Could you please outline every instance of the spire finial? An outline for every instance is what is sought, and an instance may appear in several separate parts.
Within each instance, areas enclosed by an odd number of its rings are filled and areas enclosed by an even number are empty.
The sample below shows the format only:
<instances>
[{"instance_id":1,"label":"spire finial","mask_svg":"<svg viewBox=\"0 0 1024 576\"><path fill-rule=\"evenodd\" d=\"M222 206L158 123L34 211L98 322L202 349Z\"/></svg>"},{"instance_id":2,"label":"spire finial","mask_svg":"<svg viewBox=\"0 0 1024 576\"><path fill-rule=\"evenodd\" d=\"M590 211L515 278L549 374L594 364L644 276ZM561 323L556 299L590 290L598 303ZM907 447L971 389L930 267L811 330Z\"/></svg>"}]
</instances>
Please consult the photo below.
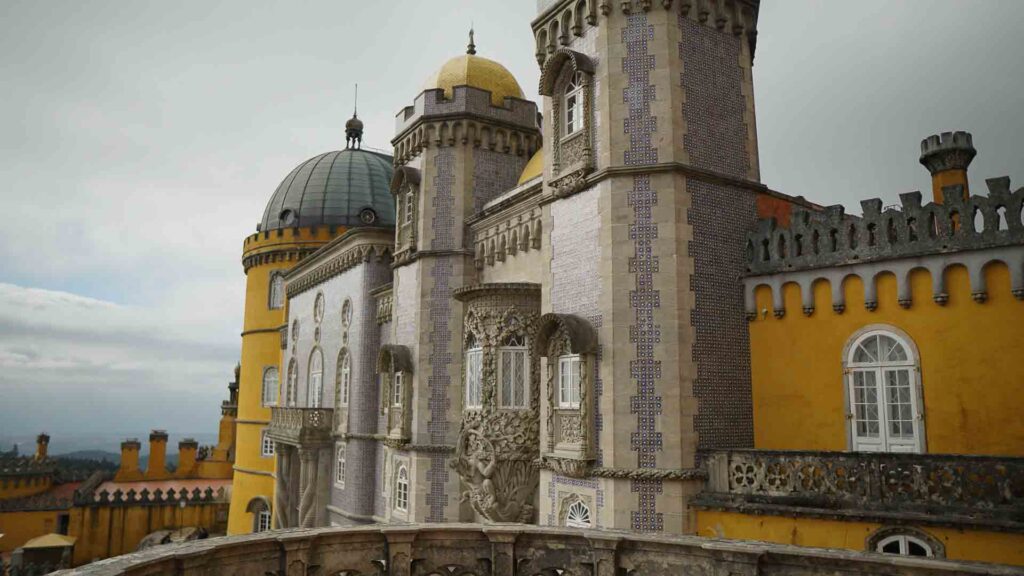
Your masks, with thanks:
<instances>
[{"instance_id":1,"label":"spire finial","mask_svg":"<svg viewBox=\"0 0 1024 576\"><path fill-rule=\"evenodd\" d=\"M355 91L354 100L354 107L353 118L357 118L358 96L358 83L355 83L354 93Z\"/></svg>"},{"instance_id":2,"label":"spire finial","mask_svg":"<svg viewBox=\"0 0 1024 576\"><path fill-rule=\"evenodd\" d=\"M471 27L469 33L469 42L467 48L467 54L472 55L476 55L476 47L474 41L474 30L472 22Z\"/></svg>"},{"instance_id":3,"label":"spire finial","mask_svg":"<svg viewBox=\"0 0 1024 576\"><path fill-rule=\"evenodd\" d=\"M346 139L346 149L351 148L357 149L361 147L361 143L363 132L363 122L357 117L358 85L356 82L355 87L355 95L353 117L347 121L345 125Z\"/></svg>"}]
</instances>

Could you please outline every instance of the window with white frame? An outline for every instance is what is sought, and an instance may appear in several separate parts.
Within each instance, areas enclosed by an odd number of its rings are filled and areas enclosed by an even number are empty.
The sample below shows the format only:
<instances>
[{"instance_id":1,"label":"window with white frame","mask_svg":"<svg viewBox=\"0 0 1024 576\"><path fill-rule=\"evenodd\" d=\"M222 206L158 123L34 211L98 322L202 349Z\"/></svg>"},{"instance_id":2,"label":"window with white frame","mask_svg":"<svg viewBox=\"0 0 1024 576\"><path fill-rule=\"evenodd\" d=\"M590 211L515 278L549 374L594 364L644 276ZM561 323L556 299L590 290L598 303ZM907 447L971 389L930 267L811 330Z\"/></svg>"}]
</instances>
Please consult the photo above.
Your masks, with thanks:
<instances>
[{"instance_id":1,"label":"window with white frame","mask_svg":"<svg viewBox=\"0 0 1024 576\"><path fill-rule=\"evenodd\" d=\"M270 366L264 369L262 385L262 406L271 406L277 404L279 391L279 375L277 367Z\"/></svg>"},{"instance_id":2,"label":"window with white frame","mask_svg":"<svg viewBox=\"0 0 1024 576\"><path fill-rule=\"evenodd\" d=\"M483 352L476 340L472 335L467 344L467 349L465 355L465 409L478 409L482 408L482 366Z\"/></svg>"},{"instance_id":3,"label":"window with white frame","mask_svg":"<svg viewBox=\"0 0 1024 576\"><path fill-rule=\"evenodd\" d=\"M275 442L270 437L267 430L263 429L261 432L261 457L271 457L275 455Z\"/></svg>"},{"instance_id":4,"label":"window with white frame","mask_svg":"<svg viewBox=\"0 0 1024 576\"><path fill-rule=\"evenodd\" d=\"M888 554L894 554L907 556L926 557L934 557L934 552L929 544L922 540L913 536L907 535L894 535L882 539L877 543L875 551Z\"/></svg>"},{"instance_id":5,"label":"window with white frame","mask_svg":"<svg viewBox=\"0 0 1024 576\"><path fill-rule=\"evenodd\" d=\"M296 361L294 358L290 360L287 377L285 391L285 405L291 407L296 406L298 375L298 366Z\"/></svg>"},{"instance_id":6,"label":"window with white frame","mask_svg":"<svg viewBox=\"0 0 1024 576\"><path fill-rule=\"evenodd\" d=\"M576 71L567 84L565 91L565 137L574 134L583 128L584 116L583 90L584 84L583 76L582 72Z\"/></svg>"},{"instance_id":7,"label":"window with white frame","mask_svg":"<svg viewBox=\"0 0 1024 576\"><path fill-rule=\"evenodd\" d=\"M271 512L268 510L260 510L257 514L256 528L256 532L263 532L271 530Z\"/></svg>"},{"instance_id":8,"label":"window with white frame","mask_svg":"<svg viewBox=\"0 0 1024 576\"><path fill-rule=\"evenodd\" d=\"M565 520L565 526L569 527L584 528L591 528L591 515L589 507L583 501L577 500L569 506Z\"/></svg>"},{"instance_id":9,"label":"window with white frame","mask_svg":"<svg viewBox=\"0 0 1024 576\"><path fill-rule=\"evenodd\" d=\"M323 372L323 358L320 349L315 349L312 354L310 361L308 376L308 394L307 405L311 408L319 408L322 404L322 398L323 384L322 380Z\"/></svg>"},{"instance_id":10,"label":"window with white frame","mask_svg":"<svg viewBox=\"0 0 1024 576\"><path fill-rule=\"evenodd\" d=\"M345 446L340 446L337 448L336 463L336 471L335 484L340 488L344 488L345 484L345 466L346 462L345 457L346 451Z\"/></svg>"},{"instance_id":11,"label":"window with white frame","mask_svg":"<svg viewBox=\"0 0 1024 576\"><path fill-rule=\"evenodd\" d=\"M343 350L340 356L337 373L338 375L338 398L341 406L347 406L349 402L350 389L351 385L351 363L350 356L347 350Z\"/></svg>"},{"instance_id":12,"label":"window with white frame","mask_svg":"<svg viewBox=\"0 0 1024 576\"><path fill-rule=\"evenodd\" d=\"M499 364L499 407L507 409L523 409L528 408L529 398L529 362L525 338L521 336L513 336L508 338L498 350Z\"/></svg>"},{"instance_id":13,"label":"window with white frame","mask_svg":"<svg viewBox=\"0 0 1024 576\"><path fill-rule=\"evenodd\" d=\"M918 452L922 450L922 436L916 362L911 346L900 336L888 330L873 330L858 336L851 346L847 363L847 378L851 447L853 451Z\"/></svg>"},{"instance_id":14,"label":"window with white frame","mask_svg":"<svg viewBox=\"0 0 1024 576\"><path fill-rule=\"evenodd\" d=\"M284 277L279 273L273 272L271 274L268 303L270 309L279 309L283 307L285 294L284 287Z\"/></svg>"},{"instance_id":15,"label":"window with white frame","mask_svg":"<svg viewBox=\"0 0 1024 576\"><path fill-rule=\"evenodd\" d=\"M399 408L402 404L403 384L403 372L395 372L393 375L392 398L392 405Z\"/></svg>"},{"instance_id":16,"label":"window with white frame","mask_svg":"<svg viewBox=\"0 0 1024 576\"><path fill-rule=\"evenodd\" d=\"M565 355L558 358L558 409L578 409L580 405L581 391L581 364L579 355Z\"/></svg>"},{"instance_id":17,"label":"window with white frame","mask_svg":"<svg viewBox=\"0 0 1024 576\"><path fill-rule=\"evenodd\" d=\"M414 193L410 191L405 193L404 204L404 225L410 225L413 221L415 202Z\"/></svg>"},{"instance_id":18,"label":"window with white frame","mask_svg":"<svg viewBox=\"0 0 1024 576\"><path fill-rule=\"evenodd\" d=\"M408 471L405 465L400 465L397 475L395 486L395 509L404 512L408 511L409 493L409 478Z\"/></svg>"}]
</instances>

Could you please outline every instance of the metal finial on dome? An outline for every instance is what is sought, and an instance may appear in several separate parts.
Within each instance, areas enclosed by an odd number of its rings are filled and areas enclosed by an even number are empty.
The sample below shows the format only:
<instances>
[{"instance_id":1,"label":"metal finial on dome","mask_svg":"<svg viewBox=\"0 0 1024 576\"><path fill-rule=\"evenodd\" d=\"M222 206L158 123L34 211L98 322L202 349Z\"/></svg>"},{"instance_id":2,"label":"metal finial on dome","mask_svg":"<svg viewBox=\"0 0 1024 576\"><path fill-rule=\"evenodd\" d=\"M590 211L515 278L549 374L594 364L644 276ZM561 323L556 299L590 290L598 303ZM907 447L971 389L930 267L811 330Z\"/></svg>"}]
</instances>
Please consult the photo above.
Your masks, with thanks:
<instances>
[{"instance_id":1,"label":"metal finial on dome","mask_svg":"<svg viewBox=\"0 0 1024 576\"><path fill-rule=\"evenodd\" d=\"M474 30L472 24L469 33L469 42L467 48L467 54L472 55L476 55L476 47L474 41Z\"/></svg>"},{"instance_id":2,"label":"metal finial on dome","mask_svg":"<svg viewBox=\"0 0 1024 576\"><path fill-rule=\"evenodd\" d=\"M353 117L347 121L345 125L346 139L346 149L351 148L361 149L361 143L363 132L363 122L358 119L357 112L358 90L358 83L355 86L355 93Z\"/></svg>"}]
</instances>

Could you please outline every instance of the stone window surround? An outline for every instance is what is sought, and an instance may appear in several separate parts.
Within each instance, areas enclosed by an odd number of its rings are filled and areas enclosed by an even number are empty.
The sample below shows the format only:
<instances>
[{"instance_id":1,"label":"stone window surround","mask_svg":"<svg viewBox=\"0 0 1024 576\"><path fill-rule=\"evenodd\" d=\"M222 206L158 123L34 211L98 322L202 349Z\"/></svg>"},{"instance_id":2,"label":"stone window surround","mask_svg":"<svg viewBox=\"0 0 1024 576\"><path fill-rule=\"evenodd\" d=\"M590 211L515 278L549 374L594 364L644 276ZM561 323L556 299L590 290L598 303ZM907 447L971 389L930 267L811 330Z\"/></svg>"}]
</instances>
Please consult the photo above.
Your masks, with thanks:
<instances>
[{"instance_id":1,"label":"stone window surround","mask_svg":"<svg viewBox=\"0 0 1024 576\"><path fill-rule=\"evenodd\" d=\"M312 408L320 408L323 404L323 354L322 349L318 346L314 346L309 355L307 376L306 380L307 386L307 391L306 406ZM314 381L314 376L319 376L319 387L315 404L313 391ZM313 366L313 362L315 358L319 358L319 371L314 373Z\"/></svg>"},{"instance_id":2,"label":"stone window surround","mask_svg":"<svg viewBox=\"0 0 1024 576\"><path fill-rule=\"evenodd\" d=\"M260 496L256 496L250 500L246 507L246 512L253 514L253 533L263 532L271 528L270 519L272 513L271 504L267 498ZM263 529L263 523L264 517L266 520L266 527Z\"/></svg>"},{"instance_id":3,"label":"stone window surround","mask_svg":"<svg viewBox=\"0 0 1024 576\"><path fill-rule=\"evenodd\" d=\"M870 552L880 552L880 547L895 537L903 537L914 540L923 545L930 551L933 558L946 558L945 548L941 541L923 530L916 528L904 526L883 526L868 536L865 542L865 551Z\"/></svg>"},{"instance_id":4,"label":"stone window surround","mask_svg":"<svg viewBox=\"0 0 1024 576\"><path fill-rule=\"evenodd\" d=\"M377 360L377 371L381 380L380 414L385 418L385 433L391 445L403 445L411 439L411 407L413 403L414 376L411 353L407 347L399 345L382 345ZM397 378L401 381L400 402L395 404L393 384Z\"/></svg>"},{"instance_id":5,"label":"stone window surround","mask_svg":"<svg viewBox=\"0 0 1024 576\"><path fill-rule=\"evenodd\" d=\"M334 484L338 489L345 489L346 457L346 446L343 444L337 446L335 454L336 458L335 463L335 473Z\"/></svg>"},{"instance_id":6,"label":"stone window surround","mask_svg":"<svg viewBox=\"0 0 1024 576\"><path fill-rule=\"evenodd\" d=\"M566 48L562 48L555 51L543 66L539 94L551 98L551 120L552 134L550 134L551 180L550 184L556 197L564 197L583 190L586 185L586 176L594 170L594 82L595 66L588 56ZM579 90L583 97L582 127L569 134L565 134L566 122L566 86L578 75L583 82Z\"/></svg>"},{"instance_id":7,"label":"stone window surround","mask_svg":"<svg viewBox=\"0 0 1024 576\"><path fill-rule=\"evenodd\" d=\"M261 405L264 407L274 406L278 404L279 400L280 386L280 374L277 366L264 366L261 382L262 386L261 393ZM268 401L268 376L273 371L274 375L274 382L272 388L272 399Z\"/></svg>"},{"instance_id":8,"label":"stone window surround","mask_svg":"<svg viewBox=\"0 0 1024 576\"><path fill-rule=\"evenodd\" d=\"M418 204L421 174L418 169L406 166L401 166L396 169L392 178L390 190L394 197L397 210L395 232L395 244L394 251L396 255L406 251L414 253L417 249L417 231L419 215ZM407 216L411 217L408 221Z\"/></svg>"},{"instance_id":9,"label":"stone window surround","mask_svg":"<svg viewBox=\"0 0 1024 576\"><path fill-rule=\"evenodd\" d=\"M260 454L261 458L273 458L276 454L276 448L273 440L269 436L269 432L268 428L263 428L261 431Z\"/></svg>"},{"instance_id":10,"label":"stone window surround","mask_svg":"<svg viewBox=\"0 0 1024 576\"><path fill-rule=\"evenodd\" d=\"M411 483L408 470L408 465L403 462L396 462L397 465L395 473L393 508L394 511L401 514L408 514L409 509L410 487ZM403 495L403 485L404 487L404 498Z\"/></svg>"},{"instance_id":11,"label":"stone window surround","mask_svg":"<svg viewBox=\"0 0 1024 576\"><path fill-rule=\"evenodd\" d=\"M285 299L285 285L284 281L285 271L281 270L273 270L269 272L268 289L268 309L274 310L283 308Z\"/></svg>"}]
</instances>

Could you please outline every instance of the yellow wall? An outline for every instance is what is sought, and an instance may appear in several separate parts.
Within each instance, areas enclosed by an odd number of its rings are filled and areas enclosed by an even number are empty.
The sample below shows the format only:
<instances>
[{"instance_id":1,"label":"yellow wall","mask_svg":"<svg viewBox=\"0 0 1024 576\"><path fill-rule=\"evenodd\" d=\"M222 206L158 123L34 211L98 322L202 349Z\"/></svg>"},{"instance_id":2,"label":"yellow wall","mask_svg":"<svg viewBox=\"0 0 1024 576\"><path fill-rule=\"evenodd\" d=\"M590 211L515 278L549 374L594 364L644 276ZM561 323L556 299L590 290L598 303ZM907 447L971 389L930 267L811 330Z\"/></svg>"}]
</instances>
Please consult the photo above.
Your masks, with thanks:
<instances>
[{"instance_id":1,"label":"yellow wall","mask_svg":"<svg viewBox=\"0 0 1024 576\"><path fill-rule=\"evenodd\" d=\"M299 261L296 251L317 248L344 232L343 227L333 231L325 227L314 230L306 229L273 231L253 235L245 240L242 259L250 259L257 255L274 255L278 260L252 265L247 271L246 298L242 342L237 425L237 443L228 534L250 533L252 526L252 514L245 511L251 499L260 496L273 503L274 479L269 476L245 472L249 469L272 474L275 466L274 458L261 458L261 431L268 425L272 411L261 404L263 368L277 365L282 382L285 373L280 368L280 336L277 330L286 320L285 308L272 310L268 306L270 274L276 270L287 271Z\"/></svg>"},{"instance_id":2,"label":"yellow wall","mask_svg":"<svg viewBox=\"0 0 1024 576\"><path fill-rule=\"evenodd\" d=\"M878 279L878 308L873 312L864 309L863 283L856 277L849 277L844 284L846 312L834 314L828 281L814 284L816 310L810 318L803 314L799 286L787 283L784 288L786 315L780 319L774 317L770 289L761 286L756 292L758 316L750 325L755 431L755 447L762 449L846 451L847 447L842 358L844 347L853 333L869 324L889 324L905 331L916 344L920 353L927 452L1024 456L1024 419L1019 415L1020 398L1024 396L1024 364L1021 360L1021 328L1024 324L1024 303L1012 297L1008 269L998 262L985 269L989 298L982 305L972 300L967 271L961 266L946 270L948 302L945 306L934 303L929 272L919 269L911 274L913 305L907 310L897 304L895 276L886 275ZM759 312L768 309L766 318Z\"/></svg>"},{"instance_id":3,"label":"yellow wall","mask_svg":"<svg viewBox=\"0 0 1024 576\"><path fill-rule=\"evenodd\" d=\"M226 506L222 504L189 505L183 508L174 504L167 506L127 506L77 507L72 509L71 514L69 535L76 537L73 563L77 566L95 560L133 552L144 537L157 530L196 526L205 528L211 532L223 531L223 522L217 520L218 510L223 516Z\"/></svg>"},{"instance_id":4,"label":"yellow wall","mask_svg":"<svg viewBox=\"0 0 1024 576\"><path fill-rule=\"evenodd\" d=\"M58 525L57 517L61 514L66 514L69 510L51 510L47 511L5 512L0 512L0 534L4 535L0 540L0 553L8 553L21 546L29 540L36 537L50 533L56 532Z\"/></svg>"},{"instance_id":5,"label":"yellow wall","mask_svg":"<svg viewBox=\"0 0 1024 576\"><path fill-rule=\"evenodd\" d=\"M883 526L874 523L744 514L718 511L697 511L697 529L700 536L764 541L814 547L840 548L865 552L867 537ZM947 558L951 559L1024 565L1024 534L977 531L967 531L945 528L916 526L918 530L924 531L944 544Z\"/></svg>"},{"instance_id":6,"label":"yellow wall","mask_svg":"<svg viewBox=\"0 0 1024 576\"><path fill-rule=\"evenodd\" d=\"M52 487L52 479L49 474L44 475L17 477L11 476L0 482L0 500L25 497L45 492Z\"/></svg>"}]
</instances>

